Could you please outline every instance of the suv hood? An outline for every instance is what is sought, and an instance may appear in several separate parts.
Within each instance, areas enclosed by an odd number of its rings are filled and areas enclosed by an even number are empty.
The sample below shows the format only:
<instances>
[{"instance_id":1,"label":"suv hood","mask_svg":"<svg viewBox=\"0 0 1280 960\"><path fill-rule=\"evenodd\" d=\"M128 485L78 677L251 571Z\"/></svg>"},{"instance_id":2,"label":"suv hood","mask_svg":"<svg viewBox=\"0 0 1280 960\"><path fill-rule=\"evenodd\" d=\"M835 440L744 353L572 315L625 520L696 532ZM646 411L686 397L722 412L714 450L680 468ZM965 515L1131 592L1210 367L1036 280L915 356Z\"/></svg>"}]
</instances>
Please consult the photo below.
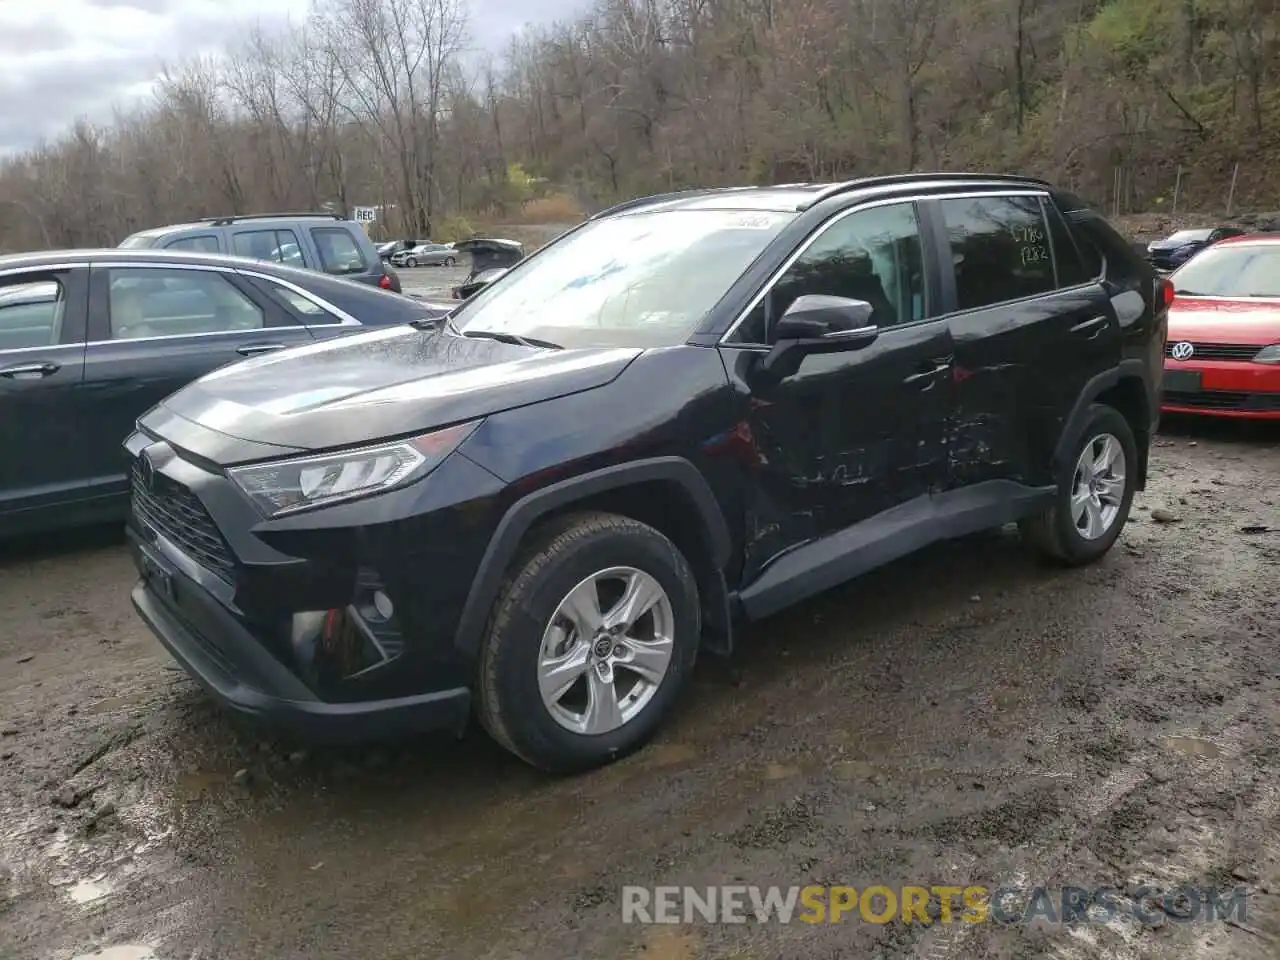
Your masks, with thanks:
<instances>
[{"instance_id":1,"label":"suv hood","mask_svg":"<svg viewBox=\"0 0 1280 960\"><path fill-rule=\"evenodd\" d=\"M225 366L180 389L140 422L173 443L225 466L262 457L267 449L304 451L355 445L421 432L610 384L643 351L639 349L597 349L551 350L460 336L446 331L400 326L364 334L346 336ZM226 442L229 436L246 442L242 448Z\"/></svg>"}]
</instances>

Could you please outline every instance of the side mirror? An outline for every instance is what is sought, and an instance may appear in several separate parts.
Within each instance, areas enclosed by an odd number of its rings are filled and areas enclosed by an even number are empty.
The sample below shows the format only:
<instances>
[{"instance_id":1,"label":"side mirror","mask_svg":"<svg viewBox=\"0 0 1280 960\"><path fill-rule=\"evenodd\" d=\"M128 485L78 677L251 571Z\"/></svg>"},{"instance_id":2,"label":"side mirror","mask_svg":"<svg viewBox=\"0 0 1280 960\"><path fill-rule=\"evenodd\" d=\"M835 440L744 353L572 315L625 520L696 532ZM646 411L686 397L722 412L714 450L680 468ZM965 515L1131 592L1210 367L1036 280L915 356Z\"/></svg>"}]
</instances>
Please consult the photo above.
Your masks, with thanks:
<instances>
[{"instance_id":1,"label":"side mirror","mask_svg":"<svg viewBox=\"0 0 1280 960\"><path fill-rule=\"evenodd\" d=\"M865 301L826 295L802 295L794 301L774 326L774 346L759 364L758 373L765 381L778 382L795 374L806 356L863 349L878 338L878 328L870 323L875 308Z\"/></svg>"}]
</instances>

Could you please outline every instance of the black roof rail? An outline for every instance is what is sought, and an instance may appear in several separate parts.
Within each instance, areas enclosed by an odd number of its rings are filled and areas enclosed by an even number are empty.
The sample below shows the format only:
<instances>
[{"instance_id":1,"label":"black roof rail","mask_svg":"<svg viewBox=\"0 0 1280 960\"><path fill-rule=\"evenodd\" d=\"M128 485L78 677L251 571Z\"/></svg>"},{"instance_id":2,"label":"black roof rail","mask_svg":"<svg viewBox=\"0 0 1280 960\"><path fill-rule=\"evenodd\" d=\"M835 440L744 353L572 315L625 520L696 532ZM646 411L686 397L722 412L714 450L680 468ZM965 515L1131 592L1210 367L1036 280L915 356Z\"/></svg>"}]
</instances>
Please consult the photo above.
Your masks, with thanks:
<instances>
[{"instance_id":1,"label":"black roof rail","mask_svg":"<svg viewBox=\"0 0 1280 960\"><path fill-rule=\"evenodd\" d=\"M1050 187L1050 182L1041 179L1027 176L1007 174L971 173L948 173L934 172L928 173L896 174L864 177L836 183L817 192L796 207L800 211L806 210L825 200L849 191L879 186L888 186L922 181L951 182L981 181L1014 183Z\"/></svg>"},{"instance_id":2,"label":"black roof rail","mask_svg":"<svg viewBox=\"0 0 1280 960\"><path fill-rule=\"evenodd\" d=\"M201 218L195 222L208 223L214 226L222 226L241 221L269 219L302 219L311 218L341 221L347 219L342 214L321 212L284 212L282 213L265 213L241 215L229 215Z\"/></svg>"}]
</instances>

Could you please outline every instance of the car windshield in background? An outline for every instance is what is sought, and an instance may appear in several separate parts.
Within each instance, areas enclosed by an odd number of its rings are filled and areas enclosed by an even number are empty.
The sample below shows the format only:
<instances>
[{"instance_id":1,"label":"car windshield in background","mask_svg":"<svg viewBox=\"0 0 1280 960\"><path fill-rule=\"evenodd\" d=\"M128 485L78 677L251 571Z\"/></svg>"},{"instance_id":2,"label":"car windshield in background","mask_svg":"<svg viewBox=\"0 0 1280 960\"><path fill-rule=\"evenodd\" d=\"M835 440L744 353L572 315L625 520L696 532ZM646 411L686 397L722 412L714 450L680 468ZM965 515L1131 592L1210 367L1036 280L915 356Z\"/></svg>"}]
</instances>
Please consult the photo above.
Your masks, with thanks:
<instances>
[{"instance_id":1,"label":"car windshield in background","mask_svg":"<svg viewBox=\"0 0 1280 960\"><path fill-rule=\"evenodd\" d=\"M1234 244L1209 248L1172 275L1176 292L1185 295L1250 298L1255 297L1280 298L1280 244Z\"/></svg>"},{"instance_id":2,"label":"car windshield in background","mask_svg":"<svg viewBox=\"0 0 1280 960\"><path fill-rule=\"evenodd\" d=\"M1206 240L1210 237L1212 231L1208 229L1197 229L1193 230L1184 230L1175 232L1167 238L1169 242L1194 242Z\"/></svg>"},{"instance_id":3,"label":"car windshield in background","mask_svg":"<svg viewBox=\"0 0 1280 960\"><path fill-rule=\"evenodd\" d=\"M469 301L454 316L455 325L465 333L498 332L573 348L592 346L658 347L682 343L746 268L796 214L786 212L730 210L681 210L625 215L589 223L542 251Z\"/></svg>"},{"instance_id":4,"label":"car windshield in background","mask_svg":"<svg viewBox=\"0 0 1280 960\"><path fill-rule=\"evenodd\" d=\"M119 248L146 248L154 245L156 238L156 234L138 233L128 237L119 244Z\"/></svg>"}]
</instances>

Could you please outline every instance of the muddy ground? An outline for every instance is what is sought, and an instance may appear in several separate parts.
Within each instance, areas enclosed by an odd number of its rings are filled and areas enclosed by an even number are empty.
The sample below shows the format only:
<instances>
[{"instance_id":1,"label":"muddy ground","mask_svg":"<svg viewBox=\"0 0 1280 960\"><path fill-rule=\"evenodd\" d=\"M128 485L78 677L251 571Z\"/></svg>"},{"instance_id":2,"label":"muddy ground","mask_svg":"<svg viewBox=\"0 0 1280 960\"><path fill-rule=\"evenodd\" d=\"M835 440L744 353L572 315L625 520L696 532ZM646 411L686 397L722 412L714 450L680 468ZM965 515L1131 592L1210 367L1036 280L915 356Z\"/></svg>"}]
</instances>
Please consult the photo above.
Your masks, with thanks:
<instances>
[{"instance_id":1,"label":"muddy ground","mask_svg":"<svg viewBox=\"0 0 1280 960\"><path fill-rule=\"evenodd\" d=\"M0 574L0 958L63 960L100 951L114 960L244 958L659 958L663 960L1105 958L1274 958L1280 955L1280 577L1280 430L1173 425L1157 445L1151 482L1117 548L1096 567L1063 573L1032 564L1008 533L935 548L747 631L734 671L708 659L700 664L694 691L660 739L644 752L594 775L556 781L532 772L474 732L460 742L430 737L354 753L305 751L234 728L168 659L131 612L126 595L135 577L114 531L3 547ZM1018 927L890 924L637 926L620 923L621 884L988 884L1248 887L1244 921Z\"/></svg>"}]
</instances>

